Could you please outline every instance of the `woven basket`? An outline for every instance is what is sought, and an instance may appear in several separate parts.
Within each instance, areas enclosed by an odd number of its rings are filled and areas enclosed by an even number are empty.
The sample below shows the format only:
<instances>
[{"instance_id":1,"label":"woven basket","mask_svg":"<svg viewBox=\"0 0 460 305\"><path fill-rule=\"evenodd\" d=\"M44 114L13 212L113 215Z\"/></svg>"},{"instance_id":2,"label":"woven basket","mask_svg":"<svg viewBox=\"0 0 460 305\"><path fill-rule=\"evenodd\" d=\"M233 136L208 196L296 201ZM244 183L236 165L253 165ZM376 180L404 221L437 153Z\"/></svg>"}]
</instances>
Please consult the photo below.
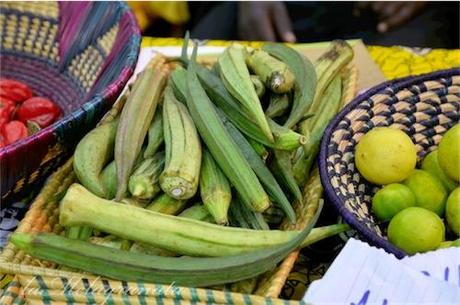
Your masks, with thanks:
<instances>
[{"instance_id":1,"label":"woven basket","mask_svg":"<svg viewBox=\"0 0 460 305\"><path fill-rule=\"evenodd\" d=\"M64 229L58 224L59 208L59 201L65 193L70 185L75 181L71 158L50 177L16 230L18 232L52 232L60 235ZM58 277L73 278L89 277L93 275L68 271L53 263L35 259L19 250L9 242L0 257L0 273L23 275L37 275L47 277ZM296 212L298 221L295 226L286 221L281 225L283 230L292 230L305 227L312 219L315 214L318 202L321 198L322 189L317 168L315 169L303 192L306 199L303 203L295 202L293 206ZM259 277L257 286L256 295L273 298L278 297L300 252L296 251L291 254L273 270ZM356 67L352 66L344 70L343 77L343 97L344 102L349 101L354 97L356 91L357 75ZM112 120L120 111L125 101L123 93L102 120L102 123ZM217 293L223 293L217 290L189 288L202 294ZM236 299L240 299L242 294L225 293ZM117 281L108 280L107 282L116 285ZM312 193L317 195L311 197ZM321 192L317 192L319 187Z\"/></svg>"},{"instance_id":2,"label":"woven basket","mask_svg":"<svg viewBox=\"0 0 460 305\"><path fill-rule=\"evenodd\" d=\"M402 130L409 135L417 147L418 162L428 153L436 148L444 132L458 122L460 118L460 69L457 68L414 77L410 77L384 83L369 90L355 99L331 122L326 130L322 140L319 159L320 175L327 197L335 206L344 219L362 235L368 242L400 257L406 256L405 252L389 243L385 236L386 232L370 212L370 205L373 194L378 190L377 186L366 181L357 171L354 164L354 154L355 146L363 135L376 126L391 126Z\"/></svg>"},{"instance_id":3,"label":"woven basket","mask_svg":"<svg viewBox=\"0 0 460 305\"><path fill-rule=\"evenodd\" d=\"M140 46L141 37L134 17L125 4L117 2L0 2L0 73L1 77L16 79L28 84L36 94L49 97L59 105L63 112L64 118L35 134L6 147L0 148L1 178L1 193L2 203L19 197L21 192L40 181L65 160L67 159L82 136L95 126L102 116L110 107L134 71Z\"/></svg>"}]
</instances>

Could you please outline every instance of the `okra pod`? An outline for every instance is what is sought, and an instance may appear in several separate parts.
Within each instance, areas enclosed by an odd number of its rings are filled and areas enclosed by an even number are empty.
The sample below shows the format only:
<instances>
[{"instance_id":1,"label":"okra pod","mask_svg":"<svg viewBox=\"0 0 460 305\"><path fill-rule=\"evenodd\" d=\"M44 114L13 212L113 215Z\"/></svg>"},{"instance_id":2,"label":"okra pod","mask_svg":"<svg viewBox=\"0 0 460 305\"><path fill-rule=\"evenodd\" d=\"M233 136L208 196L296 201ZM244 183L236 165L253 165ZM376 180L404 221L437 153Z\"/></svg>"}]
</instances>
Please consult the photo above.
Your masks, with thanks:
<instances>
[{"instance_id":1,"label":"okra pod","mask_svg":"<svg viewBox=\"0 0 460 305\"><path fill-rule=\"evenodd\" d=\"M100 178L100 175L105 165L112 159L118 123L118 119L101 125L91 131L80 141L75 150L73 162L73 167L76 175L79 181L92 192L98 196L103 198L107 198L106 191Z\"/></svg>"},{"instance_id":2,"label":"okra pod","mask_svg":"<svg viewBox=\"0 0 460 305\"><path fill-rule=\"evenodd\" d=\"M245 62L246 50L244 47L237 45L232 45L225 50L218 58L220 76L227 90L237 99L240 104L255 121L266 137L270 142L274 141L273 136L265 116L255 89L251 81L249 72Z\"/></svg>"},{"instance_id":3,"label":"okra pod","mask_svg":"<svg viewBox=\"0 0 460 305\"><path fill-rule=\"evenodd\" d=\"M271 120L267 119L272 129L277 130L274 142L269 141L262 132L260 128L247 115L225 88L221 80L204 67L197 65L196 70L198 76L204 89L211 100L217 106L224 111L233 124L249 137L261 143L267 147L284 150L291 150L300 146L301 137L293 131L287 128L284 128ZM178 66L171 76L174 92L178 100L184 103L186 102L186 70Z\"/></svg>"},{"instance_id":4,"label":"okra pod","mask_svg":"<svg viewBox=\"0 0 460 305\"><path fill-rule=\"evenodd\" d=\"M224 225L228 223L227 215L231 200L232 197L230 183L225 175L219 167L210 153L206 149L203 152L203 158L200 177L200 192L203 203L217 224L222 224Z\"/></svg>"},{"instance_id":5,"label":"okra pod","mask_svg":"<svg viewBox=\"0 0 460 305\"><path fill-rule=\"evenodd\" d=\"M197 203L186 209L177 216L180 217L211 223L215 223L213 217L209 212L207 208L202 204Z\"/></svg>"},{"instance_id":6,"label":"okra pod","mask_svg":"<svg viewBox=\"0 0 460 305\"><path fill-rule=\"evenodd\" d=\"M200 140L194 123L186 107L175 98L172 87L168 86L166 87L163 105L163 112L165 148L165 165L160 177L160 185L163 191L173 198L180 199L187 199L192 197L196 192L198 187L202 155Z\"/></svg>"},{"instance_id":7,"label":"okra pod","mask_svg":"<svg viewBox=\"0 0 460 305\"><path fill-rule=\"evenodd\" d=\"M124 196L127 190L129 177L132 172L136 160L140 152L149 127L156 110L159 101L167 80L169 72L169 65L165 64L165 58L157 54L144 71L139 74L136 80L132 91L121 113L120 121L117 132L115 144L115 159L117 170L118 183L116 199L121 200Z\"/></svg>"},{"instance_id":8,"label":"okra pod","mask_svg":"<svg viewBox=\"0 0 460 305\"><path fill-rule=\"evenodd\" d=\"M183 210L187 203L187 201L185 200L178 200L173 198L166 194L161 194L161 195L154 199L146 208L148 210L165 214L172 215L176 215Z\"/></svg>"},{"instance_id":9,"label":"okra pod","mask_svg":"<svg viewBox=\"0 0 460 305\"><path fill-rule=\"evenodd\" d=\"M283 115L288 111L290 104L289 98L288 94L270 94L270 99L269 104L265 112L266 115L271 118L278 117Z\"/></svg>"},{"instance_id":10,"label":"okra pod","mask_svg":"<svg viewBox=\"0 0 460 305\"><path fill-rule=\"evenodd\" d=\"M307 112L310 104L312 103L317 85L317 79L314 67L308 59L295 50L285 45L272 43L268 44L264 44L262 48L263 50L287 64L287 65L294 75L295 79L295 86L293 102L289 116L284 125L289 128L291 128L296 125Z\"/></svg>"},{"instance_id":11,"label":"okra pod","mask_svg":"<svg viewBox=\"0 0 460 305\"><path fill-rule=\"evenodd\" d=\"M145 159L146 158L152 157L158 150L164 141L163 132L163 126L162 109L159 105L157 111L156 111L151 124L148 131L147 143L147 147L146 147L143 155Z\"/></svg>"},{"instance_id":12,"label":"okra pod","mask_svg":"<svg viewBox=\"0 0 460 305\"><path fill-rule=\"evenodd\" d=\"M196 45L194 51L194 57L189 64L187 71L187 106L204 142L221 169L241 196L243 200L255 210L261 212L265 210L271 205L268 197L252 169L238 147L229 135L217 113L215 107L210 100L200 83L196 74L196 64L194 61L196 57Z\"/></svg>"},{"instance_id":13,"label":"okra pod","mask_svg":"<svg viewBox=\"0 0 460 305\"><path fill-rule=\"evenodd\" d=\"M271 56L263 50L254 49L246 59L246 63L254 73L258 75L270 90L275 93L286 93L294 86L295 78L293 74L285 63Z\"/></svg>"},{"instance_id":14,"label":"okra pod","mask_svg":"<svg viewBox=\"0 0 460 305\"><path fill-rule=\"evenodd\" d=\"M257 95L260 99L265 93L265 87L263 83L260 78L256 75L250 75L251 82L252 82Z\"/></svg>"},{"instance_id":15,"label":"okra pod","mask_svg":"<svg viewBox=\"0 0 460 305\"><path fill-rule=\"evenodd\" d=\"M299 187L296 182L292 168L290 152L274 150L274 157L271 163L272 168L275 175L278 179L294 196L296 200L301 201L302 199L302 195Z\"/></svg>"},{"instance_id":16,"label":"okra pod","mask_svg":"<svg viewBox=\"0 0 460 305\"><path fill-rule=\"evenodd\" d=\"M165 159L164 152L157 152L153 157L143 160L136 168L132 174L129 179L129 183L128 187L131 194L134 198L142 200L148 200L153 199L156 194L160 191L159 180L160 175L164 168Z\"/></svg>"},{"instance_id":17,"label":"okra pod","mask_svg":"<svg viewBox=\"0 0 460 305\"><path fill-rule=\"evenodd\" d=\"M218 109L218 113L223 123L233 140L238 146L246 159L260 180L269 195L274 201L284 212L291 222L295 222L296 218L295 213L289 201L275 178L264 162L251 146L245 137L241 133L229 120L222 111Z\"/></svg>"},{"instance_id":18,"label":"okra pod","mask_svg":"<svg viewBox=\"0 0 460 305\"><path fill-rule=\"evenodd\" d=\"M295 162L293 162L293 170L295 174L296 180L299 185L303 185L308 177L308 175L314 162L319 152L319 148L322 136L330 120L334 117L338 110L341 102L341 97L342 93L341 88L342 84L340 76L336 76L336 77L327 88L321 100L318 110L318 114L311 119L303 121L299 124L299 128L304 134L308 133L308 140L306 144L296 152Z\"/></svg>"}]
</instances>

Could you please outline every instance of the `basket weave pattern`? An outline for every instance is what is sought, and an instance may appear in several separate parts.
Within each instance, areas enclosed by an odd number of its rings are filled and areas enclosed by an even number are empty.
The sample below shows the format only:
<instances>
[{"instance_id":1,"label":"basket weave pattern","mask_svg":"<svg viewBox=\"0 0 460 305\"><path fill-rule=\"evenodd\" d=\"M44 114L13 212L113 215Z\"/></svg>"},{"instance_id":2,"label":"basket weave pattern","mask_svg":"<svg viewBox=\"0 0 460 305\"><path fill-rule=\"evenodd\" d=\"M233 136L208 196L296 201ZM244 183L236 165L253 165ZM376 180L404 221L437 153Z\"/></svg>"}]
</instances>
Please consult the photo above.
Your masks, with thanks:
<instances>
[{"instance_id":1,"label":"basket weave pattern","mask_svg":"<svg viewBox=\"0 0 460 305\"><path fill-rule=\"evenodd\" d=\"M17 79L29 85L35 94L48 97L57 103L62 110L64 118L33 135L0 149L0 160L2 164L1 179L1 201L18 198L21 191L41 180L65 160L81 137L90 130L110 107L134 70L140 46L140 34L134 17L125 4L117 2L107 3L89 3L79 2L69 3L53 1L36 3L34 2L0 2L0 77Z\"/></svg>"},{"instance_id":2,"label":"basket weave pattern","mask_svg":"<svg viewBox=\"0 0 460 305\"><path fill-rule=\"evenodd\" d=\"M370 211L370 202L378 187L366 181L356 170L354 162L354 150L361 137L371 129L378 126L390 126L401 130L408 134L416 146L418 162L428 153L436 148L444 132L460 121L460 69L452 69L422 76L407 78L383 84L356 98L349 106L344 109L328 127L323 138L320 157L320 167L322 183L325 187L327 196L331 200L348 223L354 227L370 242L400 257L405 256L404 252L390 244L386 239L384 230L379 224Z\"/></svg>"}]
</instances>

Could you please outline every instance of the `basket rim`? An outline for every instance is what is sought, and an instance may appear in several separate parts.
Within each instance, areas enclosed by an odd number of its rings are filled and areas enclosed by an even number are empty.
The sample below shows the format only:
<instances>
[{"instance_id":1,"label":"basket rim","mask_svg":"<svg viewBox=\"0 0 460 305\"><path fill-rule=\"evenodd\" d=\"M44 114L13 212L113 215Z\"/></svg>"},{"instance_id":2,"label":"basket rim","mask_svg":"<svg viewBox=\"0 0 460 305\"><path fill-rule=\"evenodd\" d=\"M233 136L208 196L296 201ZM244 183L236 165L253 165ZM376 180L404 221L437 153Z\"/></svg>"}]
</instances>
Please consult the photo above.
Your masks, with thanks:
<instances>
[{"instance_id":1,"label":"basket rim","mask_svg":"<svg viewBox=\"0 0 460 305\"><path fill-rule=\"evenodd\" d=\"M337 126L348 113L361 103L377 93L389 88L396 92L415 84L428 81L451 76L460 75L460 68L452 68L414 76L413 75L384 82L371 88L360 94L355 98L341 111L334 118L328 125L324 132L321 143L318 163L321 181L325 191L325 195L348 224L357 230L368 242L389 252L400 258L407 256L406 252L390 243L389 241L379 236L357 219L355 215L345 208L341 199L336 193L330 181L327 168L327 159L328 147L331 137Z\"/></svg>"},{"instance_id":2,"label":"basket rim","mask_svg":"<svg viewBox=\"0 0 460 305\"><path fill-rule=\"evenodd\" d=\"M110 83L100 92L94 95L80 106L57 121L50 125L40 130L36 133L27 137L21 139L9 145L0 148L0 159L4 156L13 153L21 148L26 147L42 140L43 137L49 134L54 134L55 138L58 135L55 132L70 122L77 120L86 112L88 108L96 107L107 100L116 97L122 90L121 86L118 91L113 89L115 84L126 84L129 80L136 66L140 50L140 43L142 38L136 18L132 10L129 8L127 4L121 1L114 1L113 4L119 6L129 21L130 36L127 42L131 51L136 56L127 56L121 64L123 68L131 70L131 73L122 73Z\"/></svg>"}]
</instances>

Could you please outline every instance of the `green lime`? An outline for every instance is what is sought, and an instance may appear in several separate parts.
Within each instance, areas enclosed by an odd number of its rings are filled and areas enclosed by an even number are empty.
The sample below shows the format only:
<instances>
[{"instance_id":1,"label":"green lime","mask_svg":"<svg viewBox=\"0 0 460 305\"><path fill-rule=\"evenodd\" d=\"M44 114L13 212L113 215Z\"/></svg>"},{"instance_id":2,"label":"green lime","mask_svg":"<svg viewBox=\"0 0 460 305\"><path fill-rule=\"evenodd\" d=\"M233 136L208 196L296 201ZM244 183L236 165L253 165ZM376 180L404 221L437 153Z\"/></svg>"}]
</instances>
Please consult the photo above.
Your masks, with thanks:
<instances>
[{"instance_id":1,"label":"green lime","mask_svg":"<svg viewBox=\"0 0 460 305\"><path fill-rule=\"evenodd\" d=\"M438 248L444 239L445 229L444 224L440 217L431 211L418 207L410 207L403 210L393 217L388 227L388 238L391 243L410 254L414 254L418 252L424 252Z\"/></svg>"},{"instance_id":2,"label":"green lime","mask_svg":"<svg viewBox=\"0 0 460 305\"><path fill-rule=\"evenodd\" d=\"M459 187L452 191L447 200L446 205L446 218L448 226L449 226L454 233L458 236L460 236L460 187Z\"/></svg>"},{"instance_id":3,"label":"green lime","mask_svg":"<svg viewBox=\"0 0 460 305\"><path fill-rule=\"evenodd\" d=\"M460 239L459 239L452 241L448 241L442 242L438 248L440 249L441 248L459 247L460 247Z\"/></svg>"},{"instance_id":4,"label":"green lime","mask_svg":"<svg viewBox=\"0 0 460 305\"><path fill-rule=\"evenodd\" d=\"M395 215L399 212L404 209L415 205L415 197L411 190L406 186L402 184L394 183L385 186L377 192L374 196L372 200L372 209L375 215L381 220L389 220Z\"/></svg>"},{"instance_id":5,"label":"green lime","mask_svg":"<svg viewBox=\"0 0 460 305\"><path fill-rule=\"evenodd\" d=\"M373 183L383 185L393 183L400 182L407 178L415 167L416 163L416 149L409 136L400 130L388 127L376 127L364 135L357 144L355 154L355 163L358 170L365 179Z\"/></svg>"},{"instance_id":6,"label":"green lime","mask_svg":"<svg viewBox=\"0 0 460 305\"><path fill-rule=\"evenodd\" d=\"M431 174L435 177L441 182L448 192L450 192L456 188L458 184L447 176L440 166L438 160L438 152L439 151L435 150L426 155L422 163L421 168Z\"/></svg>"},{"instance_id":7,"label":"green lime","mask_svg":"<svg viewBox=\"0 0 460 305\"><path fill-rule=\"evenodd\" d=\"M411 174L404 182L405 185L409 187L414 194L415 195L416 203L415 205L432 211L436 213L441 217L444 215L445 208L445 204L447 197L447 192L441 182L440 182L432 175L427 171L415 169Z\"/></svg>"},{"instance_id":8,"label":"green lime","mask_svg":"<svg viewBox=\"0 0 460 305\"><path fill-rule=\"evenodd\" d=\"M457 124L446 132L440 142L438 149L438 157L439 163L441 167L444 171L448 177L460 183L460 124Z\"/></svg>"}]
</instances>

